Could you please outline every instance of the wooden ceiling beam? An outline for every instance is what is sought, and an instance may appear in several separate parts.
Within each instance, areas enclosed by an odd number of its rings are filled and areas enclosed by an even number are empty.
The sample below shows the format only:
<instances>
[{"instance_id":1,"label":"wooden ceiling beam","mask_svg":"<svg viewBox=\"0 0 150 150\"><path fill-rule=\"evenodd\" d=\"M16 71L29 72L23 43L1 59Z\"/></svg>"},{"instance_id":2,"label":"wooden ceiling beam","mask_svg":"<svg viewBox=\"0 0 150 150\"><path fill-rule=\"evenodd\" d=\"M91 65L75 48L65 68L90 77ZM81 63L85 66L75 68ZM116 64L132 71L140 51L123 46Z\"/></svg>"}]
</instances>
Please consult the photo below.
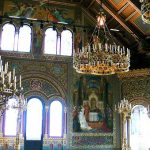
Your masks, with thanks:
<instances>
[{"instance_id":1,"label":"wooden ceiling beam","mask_svg":"<svg viewBox=\"0 0 150 150\"><path fill-rule=\"evenodd\" d=\"M128 1L117 13L119 14L125 10L129 5Z\"/></svg>"},{"instance_id":2,"label":"wooden ceiling beam","mask_svg":"<svg viewBox=\"0 0 150 150\"><path fill-rule=\"evenodd\" d=\"M78 5L78 3L74 3L64 2L57 1L53 0L55 1L51 0L50 1L48 0L47 1L47 3L57 5L67 6L71 6L74 7Z\"/></svg>"},{"instance_id":3,"label":"wooden ceiling beam","mask_svg":"<svg viewBox=\"0 0 150 150\"><path fill-rule=\"evenodd\" d=\"M113 10L106 4L103 3L102 5L103 9L107 11L116 21L122 25L122 27L126 29L136 40L140 38L135 34L137 33L133 33L135 32L130 28L128 26L124 20ZM100 6L101 4L101 0L96 0L96 1Z\"/></svg>"},{"instance_id":4,"label":"wooden ceiling beam","mask_svg":"<svg viewBox=\"0 0 150 150\"><path fill-rule=\"evenodd\" d=\"M139 10L139 8L134 4L133 3L131 0L128 0L128 3L140 14L141 14L141 10ZM134 1L135 1L136 0L134 0Z\"/></svg>"},{"instance_id":5,"label":"wooden ceiling beam","mask_svg":"<svg viewBox=\"0 0 150 150\"><path fill-rule=\"evenodd\" d=\"M128 16L125 20L126 21L127 21L132 18L136 13L137 15L137 11L136 10Z\"/></svg>"},{"instance_id":6,"label":"wooden ceiling beam","mask_svg":"<svg viewBox=\"0 0 150 150\"><path fill-rule=\"evenodd\" d=\"M80 3L81 4L84 0L81 0Z\"/></svg>"},{"instance_id":7,"label":"wooden ceiling beam","mask_svg":"<svg viewBox=\"0 0 150 150\"><path fill-rule=\"evenodd\" d=\"M86 8L89 9L90 8L95 1L96 0L92 0L88 7Z\"/></svg>"},{"instance_id":8,"label":"wooden ceiling beam","mask_svg":"<svg viewBox=\"0 0 150 150\"><path fill-rule=\"evenodd\" d=\"M112 18L107 21L107 25L109 25L114 19L115 18L111 17Z\"/></svg>"},{"instance_id":9,"label":"wooden ceiling beam","mask_svg":"<svg viewBox=\"0 0 150 150\"><path fill-rule=\"evenodd\" d=\"M93 25L94 24L96 23L96 18L93 17L87 10L82 7L82 12L89 17L89 19Z\"/></svg>"}]
</instances>

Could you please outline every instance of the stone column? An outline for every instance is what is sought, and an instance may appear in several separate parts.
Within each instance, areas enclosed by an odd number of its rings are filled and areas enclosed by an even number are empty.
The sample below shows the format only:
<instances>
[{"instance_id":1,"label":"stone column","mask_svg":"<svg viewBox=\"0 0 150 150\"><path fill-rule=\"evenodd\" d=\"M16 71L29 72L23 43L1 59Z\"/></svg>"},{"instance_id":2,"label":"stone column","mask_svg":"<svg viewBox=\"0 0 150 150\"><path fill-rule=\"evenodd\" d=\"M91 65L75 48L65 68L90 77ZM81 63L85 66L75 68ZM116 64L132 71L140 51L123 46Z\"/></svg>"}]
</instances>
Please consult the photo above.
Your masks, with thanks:
<instances>
[{"instance_id":1,"label":"stone column","mask_svg":"<svg viewBox=\"0 0 150 150\"><path fill-rule=\"evenodd\" d=\"M24 115L23 110L21 113L21 120L20 133L20 137L23 138L23 131L24 123L26 122L23 121Z\"/></svg>"},{"instance_id":2,"label":"stone column","mask_svg":"<svg viewBox=\"0 0 150 150\"><path fill-rule=\"evenodd\" d=\"M44 138L46 138L47 140L48 136L48 112L49 106L46 105L45 108L45 127Z\"/></svg>"},{"instance_id":3,"label":"stone column","mask_svg":"<svg viewBox=\"0 0 150 150\"><path fill-rule=\"evenodd\" d=\"M130 124L131 126L130 122L131 118L129 115L127 118L127 144L128 150L131 150L130 143Z\"/></svg>"},{"instance_id":4,"label":"stone column","mask_svg":"<svg viewBox=\"0 0 150 150\"><path fill-rule=\"evenodd\" d=\"M3 126L3 116L1 116L0 119L0 137L4 136L3 135L3 130L2 132Z\"/></svg>"},{"instance_id":5,"label":"stone column","mask_svg":"<svg viewBox=\"0 0 150 150\"><path fill-rule=\"evenodd\" d=\"M66 144L67 139L66 141L67 135L66 136L67 132L67 109L68 108L64 107L64 127L62 128L64 128L63 141L63 147L64 149L67 143Z\"/></svg>"},{"instance_id":6,"label":"stone column","mask_svg":"<svg viewBox=\"0 0 150 150\"><path fill-rule=\"evenodd\" d=\"M126 133L127 129L126 126L127 128L126 124L127 126L126 114L123 113L123 121L122 119L123 127L123 137L122 146L122 150L127 150L127 139L126 135L127 131Z\"/></svg>"},{"instance_id":7,"label":"stone column","mask_svg":"<svg viewBox=\"0 0 150 150\"><path fill-rule=\"evenodd\" d=\"M66 138L67 130L67 109L68 108L64 107L64 138Z\"/></svg>"}]
</instances>

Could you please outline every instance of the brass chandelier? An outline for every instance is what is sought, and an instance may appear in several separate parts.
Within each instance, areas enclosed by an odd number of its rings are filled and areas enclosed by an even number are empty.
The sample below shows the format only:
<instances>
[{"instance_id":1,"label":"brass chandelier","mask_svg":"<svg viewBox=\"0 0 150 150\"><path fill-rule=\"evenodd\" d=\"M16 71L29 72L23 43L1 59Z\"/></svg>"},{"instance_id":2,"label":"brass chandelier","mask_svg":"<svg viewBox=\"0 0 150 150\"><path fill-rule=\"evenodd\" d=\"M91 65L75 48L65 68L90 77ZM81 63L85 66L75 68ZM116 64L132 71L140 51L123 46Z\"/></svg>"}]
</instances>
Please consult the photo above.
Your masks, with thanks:
<instances>
[{"instance_id":1,"label":"brass chandelier","mask_svg":"<svg viewBox=\"0 0 150 150\"><path fill-rule=\"evenodd\" d=\"M129 120L128 120L131 116L132 107L133 107L130 102L126 99L125 98L119 102L118 105L115 105L115 111L119 113L121 115L122 115L121 119L122 119L121 123L122 121L123 134L122 132L123 137L122 142L122 150L131 150L130 145L130 139L129 141L130 137L130 133L129 129L130 123L129 125Z\"/></svg>"},{"instance_id":2,"label":"brass chandelier","mask_svg":"<svg viewBox=\"0 0 150 150\"><path fill-rule=\"evenodd\" d=\"M3 67L3 63L0 55L0 115L4 115L3 114L6 109L8 109L8 107L7 103L10 97L14 95L16 92L16 82L15 69L13 72L13 76L11 72L12 71L8 71L8 61Z\"/></svg>"},{"instance_id":3,"label":"brass chandelier","mask_svg":"<svg viewBox=\"0 0 150 150\"><path fill-rule=\"evenodd\" d=\"M150 0L140 0L141 4L141 10L142 20L146 23L150 24Z\"/></svg>"},{"instance_id":4,"label":"brass chandelier","mask_svg":"<svg viewBox=\"0 0 150 150\"><path fill-rule=\"evenodd\" d=\"M20 87L16 88L16 80L15 69L12 70L14 71L9 71L8 68L8 62L6 62L3 66L3 63L0 55L0 117L4 113L6 109L9 109L9 107L13 107L8 105L8 100L12 98L11 97L15 96L19 97L22 92L23 89L21 85L21 76L20 74L19 86Z\"/></svg>"},{"instance_id":5,"label":"brass chandelier","mask_svg":"<svg viewBox=\"0 0 150 150\"><path fill-rule=\"evenodd\" d=\"M12 72L8 70L8 62L4 63L6 64L4 66L1 57L0 55L0 57L0 116L2 116L7 109L11 108L16 109L18 110L17 119L17 130L15 142L14 149L16 150L20 150L20 140L21 122L21 115L24 110L26 110L27 106L27 101L24 97L23 92L23 88L21 82L21 76L20 74L19 82L19 86L20 87L16 88L16 79L15 70L14 68ZM16 103L15 103L11 105L12 106L8 105L8 101L10 98L10 101L12 97L16 98Z\"/></svg>"},{"instance_id":6,"label":"brass chandelier","mask_svg":"<svg viewBox=\"0 0 150 150\"><path fill-rule=\"evenodd\" d=\"M73 59L73 67L75 68L76 72L85 74L102 75L108 75L122 72L126 72L129 71L130 63L130 52L128 48L122 47L119 45L117 45L110 32L106 24L106 15L105 15L103 10L101 9L97 17L97 23L92 35L90 42L88 42L85 46L80 49L79 48L74 50ZM100 38L101 30L103 31L104 36L104 40Z\"/></svg>"}]
</instances>

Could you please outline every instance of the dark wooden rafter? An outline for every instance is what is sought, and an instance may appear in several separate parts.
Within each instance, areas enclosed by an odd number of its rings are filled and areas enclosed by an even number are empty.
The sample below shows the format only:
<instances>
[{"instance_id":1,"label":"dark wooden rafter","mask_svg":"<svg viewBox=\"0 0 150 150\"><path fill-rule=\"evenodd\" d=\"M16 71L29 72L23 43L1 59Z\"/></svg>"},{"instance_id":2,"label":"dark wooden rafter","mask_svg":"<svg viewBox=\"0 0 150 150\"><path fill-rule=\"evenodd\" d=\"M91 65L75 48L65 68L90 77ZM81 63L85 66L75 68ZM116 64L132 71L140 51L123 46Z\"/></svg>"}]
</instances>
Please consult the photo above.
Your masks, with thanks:
<instances>
[{"instance_id":1,"label":"dark wooden rafter","mask_svg":"<svg viewBox=\"0 0 150 150\"><path fill-rule=\"evenodd\" d=\"M81 4L84 0L81 0L80 3Z\"/></svg>"},{"instance_id":2,"label":"dark wooden rafter","mask_svg":"<svg viewBox=\"0 0 150 150\"><path fill-rule=\"evenodd\" d=\"M129 5L129 3L128 2L116 13L121 14ZM115 19L113 17L107 21L107 24L109 24Z\"/></svg>"},{"instance_id":3,"label":"dark wooden rafter","mask_svg":"<svg viewBox=\"0 0 150 150\"><path fill-rule=\"evenodd\" d=\"M55 1L49 0L47 0L47 3L57 5L67 6L72 7L70 6L74 7L78 5L77 3L73 3L65 2L57 1L53 0Z\"/></svg>"},{"instance_id":4,"label":"dark wooden rafter","mask_svg":"<svg viewBox=\"0 0 150 150\"><path fill-rule=\"evenodd\" d=\"M106 4L103 3L102 5L103 9L107 11L116 21L122 25L122 27L126 29L136 40L139 39L139 36L135 33L134 32L126 23L119 15L120 14L118 14L113 10L111 10L113 9L109 7L111 6L109 6L105 3ZM101 5L101 0L96 0L97 3Z\"/></svg>"},{"instance_id":5,"label":"dark wooden rafter","mask_svg":"<svg viewBox=\"0 0 150 150\"><path fill-rule=\"evenodd\" d=\"M115 19L113 17L107 21L107 24L109 24Z\"/></svg>"},{"instance_id":6,"label":"dark wooden rafter","mask_svg":"<svg viewBox=\"0 0 150 150\"><path fill-rule=\"evenodd\" d=\"M85 15L89 17L89 18L92 23L96 23L96 18L93 17L86 9L82 7L82 11Z\"/></svg>"},{"instance_id":7,"label":"dark wooden rafter","mask_svg":"<svg viewBox=\"0 0 150 150\"><path fill-rule=\"evenodd\" d=\"M96 0L92 0L90 4L88 5L87 9L89 9L95 1Z\"/></svg>"}]
</instances>

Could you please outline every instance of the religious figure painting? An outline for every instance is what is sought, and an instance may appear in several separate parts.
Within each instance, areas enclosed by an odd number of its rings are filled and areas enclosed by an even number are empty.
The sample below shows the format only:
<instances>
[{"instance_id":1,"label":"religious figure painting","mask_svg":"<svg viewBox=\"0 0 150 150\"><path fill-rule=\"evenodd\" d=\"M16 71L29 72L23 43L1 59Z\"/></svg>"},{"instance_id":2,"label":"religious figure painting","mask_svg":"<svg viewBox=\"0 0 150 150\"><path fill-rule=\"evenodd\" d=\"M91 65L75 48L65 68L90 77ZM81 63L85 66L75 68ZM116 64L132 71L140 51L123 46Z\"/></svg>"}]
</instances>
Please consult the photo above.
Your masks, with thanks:
<instances>
[{"instance_id":1,"label":"religious figure painting","mask_svg":"<svg viewBox=\"0 0 150 150\"><path fill-rule=\"evenodd\" d=\"M112 104L111 104L109 99L113 98L112 97L111 86L104 78L97 77L91 76L93 77L87 76L83 76L74 84L76 85L74 91L73 99L74 107L72 112L73 120L73 131L76 132L87 132L106 133L111 133L113 130L113 119Z\"/></svg>"},{"instance_id":2,"label":"religious figure painting","mask_svg":"<svg viewBox=\"0 0 150 150\"><path fill-rule=\"evenodd\" d=\"M49 21L57 23L64 23L70 24L74 22L72 16L70 16L70 11L72 11L66 8L56 7L55 7L51 5L46 1L40 0L42 1L28 0L30 1L22 0L7 0L4 4L4 14L2 15L9 16L13 16L25 18L30 18L41 19L47 21Z\"/></svg>"}]
</instances>

